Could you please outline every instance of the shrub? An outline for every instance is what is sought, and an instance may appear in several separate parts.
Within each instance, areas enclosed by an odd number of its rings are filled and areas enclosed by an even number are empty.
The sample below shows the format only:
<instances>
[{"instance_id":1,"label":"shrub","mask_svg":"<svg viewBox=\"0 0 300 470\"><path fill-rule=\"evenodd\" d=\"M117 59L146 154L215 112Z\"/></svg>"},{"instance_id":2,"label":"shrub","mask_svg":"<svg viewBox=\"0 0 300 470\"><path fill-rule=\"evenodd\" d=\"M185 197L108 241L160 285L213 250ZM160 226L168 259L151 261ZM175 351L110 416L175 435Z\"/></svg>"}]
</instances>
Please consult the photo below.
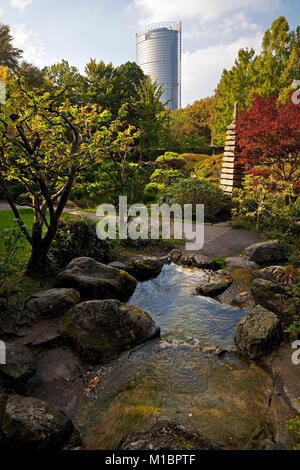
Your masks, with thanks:
<instances>
[{"instance_id":1,"label":"shrub","mask_svg":"<svg viewBox=\"0 0 300 470\"><path fill-rule=\"evenodd\" d=\"M297 416L291 419L287 422L287 427L294 435L298 443L294 449L295 450L300 450L300 415ZM299 402L300 402L299 398L294 401Z\"/></svg>"},{"instance_id":2,"label":"shrub","mask_svg":"<svg viewBox=\"0 0 300 470\"><path fill-rule=\"evenodd\" d=\"M204 214L205 222L209 222L213 223L228 219L230 215L232 207L231 196L224 194L220 187L205 180L193 179L191 178L178 181L168 188L165 189L162 196L164 201L170 204L177 203L182 206L185 204L192 204L195 211L196 204L204 204Z\"/></svg>"},{"instance_id":3,"label":"shrub","mask_svg":"<svg viewBox=\"0 0 300 470\"><path fill-rule=\"evenodd\" d=\"M70 216L60 221L58 230L50 251L49 256L61 268L65 267L71 260L77 257L91 257L100 262L107 263L110 259L112 246L111 242L98 239L96 232L96 225L94 221L85 217Z\"/></svg>"},{"instance_id":4,"label":"shrub","mask_svg":"<svg viewBox=\"0 0 300 470\"><path fill-rule=\"evenodd\" d=\"M233 210L233 225L236 227L251 229L269 234L271 238L275 238L281 235L286 238L293 235L295 224L300 216L300 201L296 198L292 184L276 180L272 177L266 178L262 176L252 176L245 177L244 187L241 189L235 189L233 195L233 202L235 206Z\"/></svg>"}]
</instances>

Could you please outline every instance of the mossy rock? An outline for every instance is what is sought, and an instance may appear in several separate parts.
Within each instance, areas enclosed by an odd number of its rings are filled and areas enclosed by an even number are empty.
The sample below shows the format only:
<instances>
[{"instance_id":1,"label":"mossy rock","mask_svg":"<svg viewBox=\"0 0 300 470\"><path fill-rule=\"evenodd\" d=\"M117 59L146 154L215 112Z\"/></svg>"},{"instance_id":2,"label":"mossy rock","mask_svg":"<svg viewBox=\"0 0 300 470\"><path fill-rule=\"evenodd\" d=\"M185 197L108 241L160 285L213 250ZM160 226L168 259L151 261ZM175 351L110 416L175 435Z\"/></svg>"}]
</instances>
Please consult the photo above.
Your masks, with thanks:
<instances>
[{"instance_id":1,"label":"mossy rock","mask_svg":"<svg viewBox=\"0 0 300 470\"><path fill-rule=\"evenodd\" d=\"M63 334L78 352L88 361L93 362L103 362L115 358L120 352L131 348L159 334L159 330L148 313L132 305L125 305L117 300L100 300L80 303L68 312L63 328Z\"/></svg>"},{"instance_id":2,"label":"mossy rock","mask_svg":"<svg viewBox=\"0 0 300 470\"><path fill-rule=\"evenodd\" d=\"M0 385L8 390L23 392L27 382L36 372L36 362L30 350L21 344L11 343L6 343L6 364L0 365Z\"/></svg>"},{"instance_id":3,"label":"mossy rock","mask_svg":"<svg viewBox=\"0 0 300 470\"><path fill-rule=\"evenodd\" d=\"M44 401L30 397L25 397L18 395L8 395L2 400L0 399L0 446L5 449L12 450L58 450L64 448L68 448L68 442L71 442L73 446L81 445L81 440L79 434L74 427L72 422L60 408Z\"/></svg>"},{"instance_id":4,"label":"mossy rock","mask_svg":"<svg viewBox=\"0 0 300 470\"><path fill-rule=\"evenodd\" d=\"M142 281L148 280L159 275L162 270L164 263L160 258L153 256L139 256L134 258L128 263L126 267L126 271L137 279L137 280Z\"/></svg>"},{"instance_id":5,"label":"mossy rock","mask_svg":"<svg viewBox=\"0 0 300 470\"><path fill-rule=\"evenodd\" d=\"M221 271L211 276L209 280L201 285L196 289L197 294L211 297L215 297L221 294L229 287L230 287L233 282L232 276L225 272Z\"/></svg>"},{"instance_id":6,"label":"mossy rock","mask_svg":"<svg viewBox=\"0 0 300 470\"><path fill-rule=\"evenodd\" d=\"M79 292L82 301L90 300L111 299L128 300L134 292L137 284L137 280L127 272L98 262L92 258L83 257L74 259L57 277L55 283L55 287L62 287L73 288Z\"/></svg>"},{"instance_id":7,"label":"mossy rock","mask_svg":"<svg viewBox=\"0 0 300 470\"><path fill-rule=\"evenodd\" d=\"M297 313L293 311L294 304L292 298L288 296L288 293L285 286L269 281L265 279L260 279L258 278L253 280L252 284L251 289L252 294L256 303L277 314L283 322L287 325L292 321L293 315L295 313Z\"/></svg>"},{"instance_id":8,"label":"mossy rock","mask_svg":"<svg viewBox=\"0 0 300 470\"><path fill-rule=\"evenodd\" d=\"M234 338L237 348L243 355L252 360L256 360L270 353L280 345L282 338L282 330L280 321L276 314L267 310L258 304L257 306L252 309L250 313L240 320L234 332Z\"/></svg>"},{"instance_id":9,"label":"mossy rock","mask_svg":"<svg viewBox=\"0 0 300 470\"><path fill-rule=\"evenodd\" d=\"M164 450L222 450L221 446L217 443L186 429L174 422L167 419L160 419L149 431L142 433L131 433L124 437L117 450L149 450L153 451Z\"/></svg>"},{"instance_id":10,"label":"mossy rock","mask_svg":"<svg viewBox=\"0 0 300 470\"><path fill-rule=\"evenodd\" d=\"M38 317L57 317L65 313L72 307L77 304L80 300L80 296L79 292L74 289L68 288L55 288L53 289L43 290L38 292L34 294L26 301L25 305L25 309L31 313L33 313Z\"/></svg>"}]
</instances>

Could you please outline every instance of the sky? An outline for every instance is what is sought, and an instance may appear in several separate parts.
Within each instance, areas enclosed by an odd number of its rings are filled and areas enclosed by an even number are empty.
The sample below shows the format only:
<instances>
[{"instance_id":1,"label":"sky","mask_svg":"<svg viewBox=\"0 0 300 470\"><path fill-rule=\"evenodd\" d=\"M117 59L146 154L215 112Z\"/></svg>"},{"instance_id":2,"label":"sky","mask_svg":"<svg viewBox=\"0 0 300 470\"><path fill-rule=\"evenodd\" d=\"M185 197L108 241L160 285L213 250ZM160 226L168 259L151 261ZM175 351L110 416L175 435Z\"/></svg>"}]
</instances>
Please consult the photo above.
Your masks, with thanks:
<instances>
[{"instance_id":1,"label":"sky","mask_svg":"<svg viewBox=\"0 0 300 470\"><path fill-rule=\"evenodd\" d=\"M40 67L61 61L63 58L83 72L85 64L92 58L112 63L116 66L126 62L136 60L135 34L147 23L166 21L183 21L182 53L182 105L186 106L196 100L213 94L224 68L231 68L240 47L253 47L259 53L262 36L264 32L278 16L283 15L288 19L291 28L295 29L300 23L300 0L295 0L0 0L0 22L11 26L15 45L24 50L24 59Z\"/></svg>"}]
</instances>

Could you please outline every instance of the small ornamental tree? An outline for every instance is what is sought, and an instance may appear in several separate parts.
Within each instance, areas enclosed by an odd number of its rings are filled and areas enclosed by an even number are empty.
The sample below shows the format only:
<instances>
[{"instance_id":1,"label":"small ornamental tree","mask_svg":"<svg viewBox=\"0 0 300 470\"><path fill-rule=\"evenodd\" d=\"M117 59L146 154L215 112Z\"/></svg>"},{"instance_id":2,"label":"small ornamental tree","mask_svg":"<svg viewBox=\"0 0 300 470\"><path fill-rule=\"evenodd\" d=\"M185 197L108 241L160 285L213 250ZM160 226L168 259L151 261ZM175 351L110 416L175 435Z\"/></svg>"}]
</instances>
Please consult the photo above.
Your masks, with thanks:
<instances>
[{"instance_id":1,"label":"small ornamental tree","mask_svg":"<svg viewBox=\"0 0 300 470\"><path fill-rule=\"evenodd\" d=\"M237 123L237 128L239 152L239 162L244 165L248 173L259 174L263 171L265 177L271 174L276 178L292 184L295 189L300 189L299 180L300 158L300 105L295 105L290 98L285 104L278 103L278 97L274 96L263 98L257 95L254 99L251 107L246 111L241 114ZM259 165L259 169L255 168Z\"/></svg>"},{"instance_id":2,"label":"small ornamental tree","mask_svg":"<svg viewBox=\"0 0 300 470\"><path fill-rule=\"evenodd\" d=\"M126 129L120 120L112 121L110 113L102 110L96 105L88 105L84 107L74 107L64 98L68 87L51 92L42 89L33 91L27 89L21 79L10 78L7 82L7 102L0 107L0 189L5 196L17 220L22 231L32 248L31 256L28 265L28 271L38 273L44 270L49 249L58 229L58 223L67 201L75 179L82 172L94 167L111 152L126 151L134 139L131 135L134 129ZM34 222L31 230L24 225L19 209L19 205L31 206L34 216ZM16 200L11 196L10 185L19 182L25 190Z\"/></svg>"}]
</instances>

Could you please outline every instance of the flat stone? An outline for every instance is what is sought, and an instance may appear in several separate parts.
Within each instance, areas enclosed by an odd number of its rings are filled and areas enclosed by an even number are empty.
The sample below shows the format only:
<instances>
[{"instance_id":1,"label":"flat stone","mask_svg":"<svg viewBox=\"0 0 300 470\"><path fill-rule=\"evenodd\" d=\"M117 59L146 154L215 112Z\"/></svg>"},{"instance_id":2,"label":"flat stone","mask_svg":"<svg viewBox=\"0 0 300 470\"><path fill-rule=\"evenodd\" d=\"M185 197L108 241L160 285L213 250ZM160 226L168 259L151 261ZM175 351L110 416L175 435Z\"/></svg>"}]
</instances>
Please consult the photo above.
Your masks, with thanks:
<instances>
[{"instance_id":1,"label":"flat stone","mask_svg":"<svg viewBox=\"0 0 300 470\"><path fill-rule=\"evenodd\" d=\"M230 257L226 258L226 266L232 268L239 269L252 270L257 268L259 266L254 262L249 260L249 258L240 256L238 257Z\"/></svg>"},{"instance_id":2,"label":"flat stone","mask_svg":"<svg viewBox=\"0 0 300 470\"><path fill-rule=\"evenodd\" d=\"M197 287L196 292L200 295L213 297L217 296L221 294L232 284L233 280L229 273L222 271L213 276L210 276L209 280L201 285L202 286Z\"/></svg>"},{"instance_id":3,"label":"flat stone","mask_svg":"<svg viewBox=\"0 0 300 470\"><path fill-rule=\"evenodd\" d=\"M170 252L168 256L169 260L183 265L188 266L196 267L200 269L206 269L216 271L220 269L221 265L210 257L200 254L185 252L175 249Z\"/></svg>"},{"instance_id":4,"label":"flat stone","mask_svg":"<svg viewBox=\"0 0 300 470\"><path fill-rule=\"evenodd\" d=\"M38 292L34 294L26 301L25 305L25 309L39 317L57 317L64 314L72 307L77 304L80 300L80 296L79 292L71 288L53 288L55 289L43 290Z\"/></svg>"},{"instance_id":5,"label":"flat stone","mask_svg":"<svg viewBox=\"0 0 300 470\"><path fill-rule=\"evenodd\" d=\"M64 287L73 288L80 292L80 296L83 301L88 300L94 300L112 298L123 300L129 299L133 293L137 284L137 280L125 271L97 262L92 258L82 257L72 260L69 264L57 277L55 283L55 287Z\"/></svg>"},{"instance_id":6,"label":"flat stone","mask_svg":"<svg viewBox=\"0 0 300 470\"><path fill-rule=\"evenodd\" d=\"M112 262L107 265L109 266L123 270L127 269L126 268L126 265L123 263L116 261Z\"/></svg>"}]
</instances>

